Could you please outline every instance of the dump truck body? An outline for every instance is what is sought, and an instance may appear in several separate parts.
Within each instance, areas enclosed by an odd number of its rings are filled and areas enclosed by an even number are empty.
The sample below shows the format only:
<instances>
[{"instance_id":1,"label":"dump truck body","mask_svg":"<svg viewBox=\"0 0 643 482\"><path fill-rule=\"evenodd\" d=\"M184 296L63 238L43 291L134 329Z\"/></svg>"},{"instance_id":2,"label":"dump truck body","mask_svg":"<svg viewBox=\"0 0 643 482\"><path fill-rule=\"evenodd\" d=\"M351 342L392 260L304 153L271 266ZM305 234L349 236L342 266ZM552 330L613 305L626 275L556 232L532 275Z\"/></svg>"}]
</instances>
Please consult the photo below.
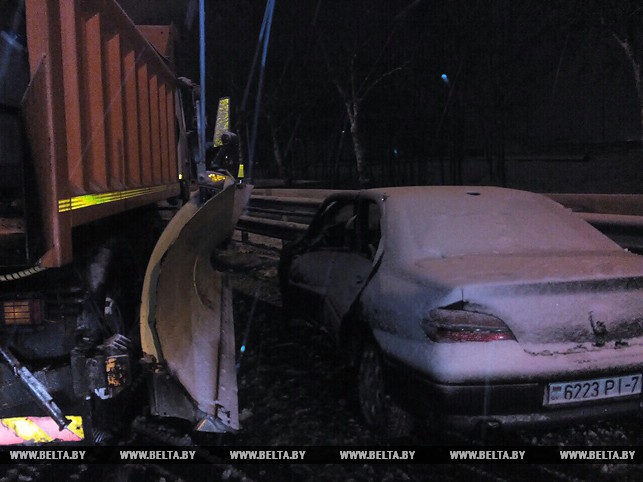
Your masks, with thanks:
<instances>
[{"instance_id":1,"label":"dump truck body","mask_svg":"<svg viewBox=\"0 0 643 482\"><path fill-rule=\"evenodd\" d=\"M143 356L138 319L145 268L164 225L186 199L192 169L181 90L185 89L172 70L172 26L145 26L137 29L114 0L26 0L23 11L15 14L25 20L26 45L2 34L0 53L0 112L1 140L0 165L0 420L31 416L69 432L70 426L88 440L87 426L93 431L92 440L98 441L123 413L109 404L112 400L124 399L142 377L139 362ZM172 368L148 354L145 366L174 380L179 392L184 393L183 380L193 380L184 367ZM216 239L225 238L233 216L227 203L201 218L215 225ZM181 402L196 407L186 417L195 422L216 414L207 403L189 397ZM211 199L216 205L235 195L233 178L218 186L212 183L203 189L217 193L231 186L231 193ZM0 433L0 444L57 440L60 434L40 439L22 439L14 433L6 441ZM221 289L208 295L219 304L226 296L224 278L216 278ZM207 254L200 248L190 262L201 265ZM171 357L174 348L171 339L160 348ZM215 328L222 326L221 311L212 313ZM165 297L164 288L153 285L154 296ZM153 321L164 316L155 307L150 316ZM165 400L152 390L157 408ZM195 215L204 202L192 199ZM213 215L227 217L217 227ZM209 367L216 370L218 351ZM209 316L207 310L199 314L201 321ZM202 237L208 250L213 244ZM181 247L180 231L175 242ZM181 259L174 248L172 257Z\"/></svg>"},{"instance_id":2,"label":"dump truck body","mask_svg":"<svg viewBox=\"0 0 643 482\"><path fill-rule=\"evenodd\" d=\"M176 81L173 73L115 2L32 0L26 2L26 20L31 82L22 101L28 145L31 149L35 186L40 196L38 200L43 218L40 249L33 250L42 267L60 266L71 261L73 254L71 231L73 227L179 194L176 117Z\"/></svg>"}]
</instances>

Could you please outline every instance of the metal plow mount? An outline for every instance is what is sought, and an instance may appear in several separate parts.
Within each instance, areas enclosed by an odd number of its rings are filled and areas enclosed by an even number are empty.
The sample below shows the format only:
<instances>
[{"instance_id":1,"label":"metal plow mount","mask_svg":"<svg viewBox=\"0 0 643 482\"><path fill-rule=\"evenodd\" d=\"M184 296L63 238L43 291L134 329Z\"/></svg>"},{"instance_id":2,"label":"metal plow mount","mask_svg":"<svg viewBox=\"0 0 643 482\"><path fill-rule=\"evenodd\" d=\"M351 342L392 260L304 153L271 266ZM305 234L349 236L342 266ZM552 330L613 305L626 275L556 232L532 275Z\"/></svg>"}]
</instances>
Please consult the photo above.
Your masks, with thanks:
<instances>
[{"instance_id":1,"label":"metal plow mount","mask_svg":"<svg viewBox=\"0 0 643 482\"><path fill-rule=\"evenodd\" d=\"M233 319L231 291L225 274L212 269L211 258L214 249L231 235L238 209L234 209L235 190L239 203L248 198L247 187L228 185L224 190L201 205L198 196L190 200L171 220L158 242L149 262L144 283L141 310L141 337L143 352L156 360L155 378L152 384L152 414L192 419L197 424L197 429L205 431L226 431L239 429ZM197 408L190 413L189 408L192 404Z\"/></svg>"}]
</instances>

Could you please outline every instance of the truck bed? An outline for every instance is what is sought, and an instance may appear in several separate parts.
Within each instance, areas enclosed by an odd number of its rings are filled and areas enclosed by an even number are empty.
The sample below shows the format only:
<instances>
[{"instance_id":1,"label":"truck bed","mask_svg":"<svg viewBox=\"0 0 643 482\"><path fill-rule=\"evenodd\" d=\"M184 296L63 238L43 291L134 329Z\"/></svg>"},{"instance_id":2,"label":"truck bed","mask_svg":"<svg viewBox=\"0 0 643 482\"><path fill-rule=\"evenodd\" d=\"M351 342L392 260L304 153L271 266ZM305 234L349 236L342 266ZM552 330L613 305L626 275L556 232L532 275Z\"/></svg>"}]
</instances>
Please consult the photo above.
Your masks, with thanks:
<instances>
[{"instance_id":1,"label":"truck bed","mask_svg":"<svg viewBox=\"0 0 643 482\"><path fill-rule=\"evenodd\" d=\"M26 0L27 44L31 79L23 100L22 108L29 154L25 160L31 168L25 170L25 192L29 230L35 227L30 239L38 239L38 249L32 251L40 266L47 267L61 266L71 261L73 252L71 231L74 227L150 203L176 196L180 193L177 124L177 88L174 72L113 0L85 0L62 2L55 0ZM14 235L17 227L8 222L0 229L0 236ZM154 33L153 27L146 27L146 31Z\"/></svg>"}]
</instances>

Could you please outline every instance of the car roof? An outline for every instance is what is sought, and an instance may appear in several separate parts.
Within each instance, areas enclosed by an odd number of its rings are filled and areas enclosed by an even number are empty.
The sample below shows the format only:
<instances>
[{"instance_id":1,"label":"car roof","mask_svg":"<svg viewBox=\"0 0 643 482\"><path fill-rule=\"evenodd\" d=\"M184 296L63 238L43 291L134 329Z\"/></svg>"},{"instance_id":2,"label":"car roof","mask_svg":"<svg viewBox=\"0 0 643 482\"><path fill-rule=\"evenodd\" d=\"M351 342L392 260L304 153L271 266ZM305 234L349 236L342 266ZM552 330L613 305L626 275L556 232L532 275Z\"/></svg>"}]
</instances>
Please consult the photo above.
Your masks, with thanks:
<instances>
[{"instance_id":1,"label":"car roof","mask_svg":"<svg viewBox=\"0 0 643 482\"><path fill-rule=\"evenodd\" d=\"M536 251L575 251L620 250L619 246L561 205L542 195L525 191L489 186L416 186L404 187L375 188L363 191L362 196L383 202L389 247L404 251L409 256L415 258L430 256L446 257L470 254L483 254L522 253Z\"/></svg>"},{"instance_id":2,"label":"car roof","mask_svg":"<svg viewBox=\"0 0 643 482\"><path fill-rule=\"evenodd\" d=\"M455 197L465 195L493 195L514 193L518 195L538 195L531 192L507 188L492 186L441 186L432 185L428 186L406 186L384 187L372 188L364 190L363 192L377 195L381 194L390 197L413 197L417 196L428 197Z\"/></svg>"}]
</instances>

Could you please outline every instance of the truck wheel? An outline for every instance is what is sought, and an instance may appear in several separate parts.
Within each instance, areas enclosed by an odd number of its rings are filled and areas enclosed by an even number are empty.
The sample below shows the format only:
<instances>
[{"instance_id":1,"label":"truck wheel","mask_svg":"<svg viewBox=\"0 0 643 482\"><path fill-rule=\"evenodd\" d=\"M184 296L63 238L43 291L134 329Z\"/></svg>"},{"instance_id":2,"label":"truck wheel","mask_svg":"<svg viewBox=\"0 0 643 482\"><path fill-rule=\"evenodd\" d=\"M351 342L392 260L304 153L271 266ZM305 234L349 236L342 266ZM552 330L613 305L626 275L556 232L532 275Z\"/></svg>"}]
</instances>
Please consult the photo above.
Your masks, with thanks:
<instances>
[{"instance_id":1,"label":"truck wheel","mask_svg":"<svg viewBox=\"0 0 643 482\"><path fill-rule=\"evenodd\" d=\"M410 414L397 405L386 392L386 388L381 354L373 341L368 339L362 346L358 361L358 378L357 383L359 404L362 415L368 426L387 438L396 438L410 435L413 424L413 420Z\"/></svg>"}]
</instances>

